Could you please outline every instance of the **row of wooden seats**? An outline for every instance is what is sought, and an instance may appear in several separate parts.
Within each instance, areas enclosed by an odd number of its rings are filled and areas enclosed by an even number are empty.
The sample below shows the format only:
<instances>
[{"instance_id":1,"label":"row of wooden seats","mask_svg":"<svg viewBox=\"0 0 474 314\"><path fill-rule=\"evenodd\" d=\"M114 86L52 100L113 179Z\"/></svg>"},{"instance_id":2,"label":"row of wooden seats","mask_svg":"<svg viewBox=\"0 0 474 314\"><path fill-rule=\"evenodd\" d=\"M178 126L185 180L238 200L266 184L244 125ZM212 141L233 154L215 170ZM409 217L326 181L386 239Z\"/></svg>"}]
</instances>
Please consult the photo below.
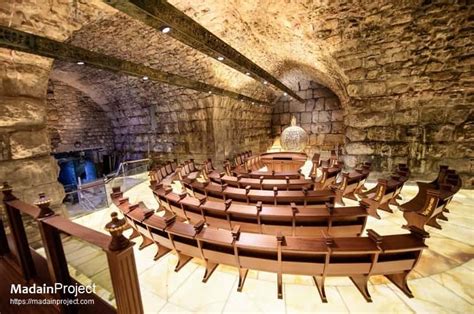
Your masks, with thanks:
<instances>
[{"instance_id":1,"label":"row of wooden seats","mask_svg":"<svg viewBox=\"0 0 474 314\"><path fill-rule=\"evenodd\" d=\"M376 186L368 191L359 193L358 195L362 200L362 202L368 204L368 211L370 215L378 219L381 219L376 209L380 209L389 212L393 212L389 205L399 205L397 201L400 197L399 195L402 189L404 184L409 178L410 172L406 164L398 164L394 172L390 177L390 179L378 179L378 182Z\"/></svg>"},{"instance_id":2,"label":"row of wooden seats","mask_svg":"<svg viewBox=\"0 0 474 314\"><path fill-rule=\"evenodd\" d=\"M252 152L250 149L249 151L245 151L236 155L233 160L234 161L234 165L235 167L243 165L248 158L252 157Z\"/></svg>"},{"instance_id":3,"label":"row of wooden seats","mask_svg":"<svg viewBox=\"0 0 474 314\"><path fill-rule=\"evenodd\" d=\"M297 206L296 204L272 206L258 202L254 205L239 204L229 199L225 201L210 200L206 197L193 197L185 192L179 194L175 193L169 188L152 183L151 187L158 203L166 209L183 218L193 223L203 220L212 227L231 229L237 225L241 226L241 231L269 234L280 232L285 235L313 236L323 231L333 236L356 236L361 234L365 227L368 214L364 205L336 208L331 204L303 206Z\"/></svg>"},{"instance_id":4,"label":"row of wooden seats","mask_svg":"<svg viewBox=\"0 0 474 314\"><path fill-rule=\"evenodd\" d=\"M287 177L283 179L265 179L264 175L259 178L246 178L239 174L240 175L235 176L231 175L227 175L226 172L219 172L215 171L208 174L207 175L209 179L217 183L222 184L226 184L230 186L242 188L249 186L253 189L272 190L275 186L280 190L300 190L304 187L308 189L313 189L315 183L313 179L306 179L302 178L298 179L291 179Z\"/></svg>"},{"instance_id":5,"label":"row of wooden seats","mask_svg":"<svg viewBox=\"0 0 474 314\"><path fill-rule=\"evenodd\" d=\"M245 176L241 174L234 175L231 171L220 172L214 171L205 175L205 177L213 181L221 184L224 183L228 185L241 188L249 186L253 189L269 190L275 188L289 190L300 190L304 188L316 190L321 190L328 189L335 181L338 175L342 170L342 164L337 164L330 168L326 167L321 169L321 175L318 177L315 176L310 179L305 179L302 177L293 178L290 176L280 177L283 173L273 173L270 177L263 175L257 178L253 176ZM258 172L252 172L254 175Z\"/></svg>"},{"instance_id":6,"label":"row of wooden seats","mask_svg":"<svg viewBox=\"0 0 474 314\"><path fill-rule=\"evenodd\" d=\"M259 170L265 166L261 160L260 155L252 155L251 151L237 155L234 159L234 167L228 159L224 163L224 171L227 175L232 176L237 176L239 175L245 178L251 178L258 179L262 177L265 179L284 179L287 177L291 179L298 179L303 178L301 171L294 172L294 171L283 172L267 171Z\"/></svg>"},{"instance_id":7,"label":"row of wooden seats","mask_svg":"<svg viewBox=\"0 0 474 314\"><path fill-rule=\"evenodd\" d=\"M259 201L266 204L272 204L276 205L281 204L289 204L293 202L296 204L304 204L305 206L309 204L322 204L329 203L334 204L335 194L332 190L309 190L305 188L301 190L280 191L275 187L271 190L251 189L249 185L244 188L230 187L226 184L219 184L209 181L203 182L194 181L190 182L183 182L184 186L192 190L193 194L198 193L204 194L206 197L211 196L221 198L225 201L229 199L236 201L240 201L248 203L255 203Z\"/></svg>"},{"instance_id":8,"label":"row of wooden seats","mask_svg":"<svg viewBox=\"0 0 474 314\"><path fill-rule=\"evenodd\" d=\"M176 159L172 161L169 161L163 165L158 166L153 168L149 173L150 180L152 180L158 182L158 183L165 182L169 183L175 174L178 167L178 164Z\"/></svg>"},{"instance_id":9,"label":"row of wooden seats","mask_svg":"<svg viewBox=\"0 0 474 314\"><path fill-rule=\"evenodd\" d=\"M342 179L337 183L332 185L331 188L336 192L336 198L335 202L338 204L345 205L343 198L348 198L354 200L358 200L355 194L364 193L362 190L367 179L370 173L371 167L371 163L365 162L351 172L342 172Z\"/></svg>"},{"instance_id":10,"label":"row of wooden seats","mask_svg":"<svg viewBox=\"0 0 474 314\"><path fill-rule=\"evenodd\" d=\"M407 295L413 297L407 283L407 277L418 261L423 249L427 248L424 241L428 234L412 226L409 234L382 236L368 229L368 237L347 237L335 238L325 235L313 238L292 236L284 236L280 233L276 236L241 232L239 226L235 226L232 231L207 227L203 221L194 225L180 221L176 216L159 216L142 204L131 205L117 188L112 192L112 200L124 215L128 222L143 238L142 248L155 242L158 248L155 260L173 250L178 255L178 262L174 271L178 271L193 258L199 258L205 261L205 271L202 282L207 281L220 263L238 268L239 276L238 291L242 291L249 269L277 273L277 294L279 299L283 296L282 282L283 274L303 275L312 276L323 302L327 302L325 290L325 278L332 276L348 276L369 303L372 300L367 287L370 277L376 275L384 275Z\"/></svg>"},{"instance_id":11,"label":"row of wooden seats","mask_svg":"<svg viewBox=\"0 0 474 314\"><path fill-rule=\"evenodd\" d=\"M430 183L418 182L417 183L419 190L416 196L411 200L399 206L407 223L404 227L414 226L424 230L425 225L441 229L441 226L436 219L447 220L443 213L455 194L459 191L462 186L462 181L458 174L453 170L449 170L447 166L441 166L440 171L436 180Z\"/></svg>"}]
</instances>

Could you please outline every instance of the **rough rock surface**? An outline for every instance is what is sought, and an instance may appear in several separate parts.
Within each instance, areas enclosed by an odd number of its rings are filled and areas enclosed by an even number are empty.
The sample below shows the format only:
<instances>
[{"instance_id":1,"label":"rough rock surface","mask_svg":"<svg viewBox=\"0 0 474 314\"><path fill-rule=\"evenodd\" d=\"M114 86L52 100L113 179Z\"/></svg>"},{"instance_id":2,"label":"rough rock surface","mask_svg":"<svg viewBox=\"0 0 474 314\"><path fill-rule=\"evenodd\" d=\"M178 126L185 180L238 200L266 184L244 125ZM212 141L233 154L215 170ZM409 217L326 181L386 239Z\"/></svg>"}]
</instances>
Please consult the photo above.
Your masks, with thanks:
<instances>
[{"instance_id":1,"label":"rough rock surface","mask_svg":"<svg viewBox=\"0 0 474 314\"><path fill-rule=\"evenodd\" d=\"M80 149L98 147L104 148L104 152L111 152L114 148L114 134L112 130L110 119L101 107L80 91L61 82L50 79L48 87L47 102L47 125L49 138L51 142L51 150L54 152L66 152L76 150L74 146L75 142L81 142Z\"/></svg>"},{"instance_id":2,"label":"rough rock surface","mask_svg":"<svg viewBox=\"0 0 474 314\"><path fill-rule=\"evenodd\" d=\"M349 166L363 160L372 160L376 171L387 171L398 162L408 162L416 178L432 179L440 163L446 163L462 174L465 186L472 186L474 161L473 72L472 3L463 0L443 1L412 0L408 1L282 1L268 0L246 1L234 0L224 1L212 0L204 1L172 0L171 3L295 90L303 76L328 88L339 98L344 115L346 162ZM222 156L246 147L264 147L271 130L271 112L257 108L249 110L250 104L237 104L217 97L110 73L57 63L54 72L66 83L87 95L104 110L111 121L115 136L115 147L141 155L149 150L163 157L184 156ZM282 94L244 75L109 8L101 1L50 1L30 2L7 0L0 5L0 23L60 40L68 40L73 44L173 72L270 101L277 99ZM44 158L44 143L39 143L36 148L27 143L18 146L31 152L11 151L11 132L36 132L45 128L45 100L51 60L0 50L1 80L0 158L5 162ZM253 126L247 131L226 126L219 117L225 117L232 126ZM306 104L294 103L294 112L306 113ZM321 113L321 120L329 120L327 113Z\"/></svg>"}]
</instances>

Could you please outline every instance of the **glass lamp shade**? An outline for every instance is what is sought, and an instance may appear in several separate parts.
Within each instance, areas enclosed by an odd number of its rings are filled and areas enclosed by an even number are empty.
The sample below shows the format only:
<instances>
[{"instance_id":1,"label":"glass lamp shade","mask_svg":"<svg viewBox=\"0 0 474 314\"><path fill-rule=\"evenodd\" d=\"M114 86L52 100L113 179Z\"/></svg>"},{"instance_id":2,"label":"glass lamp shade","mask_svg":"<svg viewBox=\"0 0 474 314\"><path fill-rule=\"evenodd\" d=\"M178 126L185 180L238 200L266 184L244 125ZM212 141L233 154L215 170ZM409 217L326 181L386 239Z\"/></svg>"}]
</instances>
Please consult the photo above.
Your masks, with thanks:
<instances>
[{"instance_id":1,"label":"glass lamp shade","mask_svg":"<svg viewBox=\"0 0 474 314\"><path fill-rule=\"evenodd\" d=\"M308 136L306 132L300 127L296 125L296 118L293 116L291 120L291 125L285 129L283 131L281 135L281 145L284 150L287 151L299 152L304 150L308 142Z\"/></svg>"}]
</instances>

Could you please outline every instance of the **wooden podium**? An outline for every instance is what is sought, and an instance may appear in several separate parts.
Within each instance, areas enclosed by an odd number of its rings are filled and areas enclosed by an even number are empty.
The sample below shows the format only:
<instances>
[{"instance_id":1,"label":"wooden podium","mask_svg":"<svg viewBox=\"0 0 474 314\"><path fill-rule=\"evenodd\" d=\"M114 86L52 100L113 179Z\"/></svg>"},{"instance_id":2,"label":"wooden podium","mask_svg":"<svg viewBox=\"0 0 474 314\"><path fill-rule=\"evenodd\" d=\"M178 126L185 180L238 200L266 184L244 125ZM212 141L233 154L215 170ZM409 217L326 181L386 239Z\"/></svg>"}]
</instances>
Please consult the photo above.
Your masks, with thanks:
<instances>
[{"instance_id":1,"label":"wooden podium","mask_svg":"<svg viewBox=\"0 0 474 314\"><path fill-rule=\"evenodd\" d=\"M293 152L274 152L270 153L264 153L260 155L262 161L267 167L268 171L283 172L295 172L299 170L305 163L307 159L307 155L305 153Z\"/></svg>"}]
</instances>

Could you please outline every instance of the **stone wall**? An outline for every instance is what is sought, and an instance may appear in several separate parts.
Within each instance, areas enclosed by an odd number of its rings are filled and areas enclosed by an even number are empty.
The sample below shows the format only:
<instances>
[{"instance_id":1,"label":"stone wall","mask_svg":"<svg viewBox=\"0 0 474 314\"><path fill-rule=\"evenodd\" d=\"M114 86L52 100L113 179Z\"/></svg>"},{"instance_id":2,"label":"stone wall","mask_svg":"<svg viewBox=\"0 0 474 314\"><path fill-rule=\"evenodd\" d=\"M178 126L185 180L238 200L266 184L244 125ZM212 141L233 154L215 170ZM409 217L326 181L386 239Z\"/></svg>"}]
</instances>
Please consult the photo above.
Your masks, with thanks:
<instances>
[{"instance_id":1,"label":"stone wall","mask_svg":"<svg viewBox=\"0 0 474 314\"><path fill-rule=\"evenodd\" d=\"M285 128L290 125L291 116L295 116L297 121L297 125L302 127L309 134L309 141L305 151L310 156L317 151L334 149L337 145L343 146L344 142L344 112L341 107L338 97L329 89L311 80L301 80L298 84L298 95L305 99L305 103L301 103L286 96L282 96L275 104L272 115L272 133L273 137L278 137Z\"/></svg>"},{"instance_id":2,"label":"stone wall","mask_svg":"<svg viewBox=\"0 0 474 314\"><path fill-rule=\"evenodd\" d=\"M107 152L111 152L114 148L114 136L111 123L107 113L103 110L89 97L78 90L70 86L58 81L50 80L48 85L47 102L47 126L51 143L51 150L54 152L65 152L77 150L74 144L80 142L80 149L98 147L102 147Z\"/></svg>"},{"instance_id":3,"label":"stone wall","mask_svg":"<svg viewBox=\"0 0 474 314\"><path fill-rule=\"evenodd\" d=\"M49 74L52 62L50 58L45 58L1 48L0 55L0 175L1 181L8 181L14 189L16 195L27 202L37 201L39 192L45 192L52 200L52 208L58 207L62 202L64 195L63 187L57 182L57 178L59 170L54 158L50 156L50 143L46 123L46 94ZM75 14L85 4L57 1L21 2L8 0L1 3L0 16L0 25L6 26L52 38L58 40L65 40L73 30L80 28L83 23L110 13L106 5L100 3L86 4L87 10L80 14Z\"/></svg>"}]
</instances>

